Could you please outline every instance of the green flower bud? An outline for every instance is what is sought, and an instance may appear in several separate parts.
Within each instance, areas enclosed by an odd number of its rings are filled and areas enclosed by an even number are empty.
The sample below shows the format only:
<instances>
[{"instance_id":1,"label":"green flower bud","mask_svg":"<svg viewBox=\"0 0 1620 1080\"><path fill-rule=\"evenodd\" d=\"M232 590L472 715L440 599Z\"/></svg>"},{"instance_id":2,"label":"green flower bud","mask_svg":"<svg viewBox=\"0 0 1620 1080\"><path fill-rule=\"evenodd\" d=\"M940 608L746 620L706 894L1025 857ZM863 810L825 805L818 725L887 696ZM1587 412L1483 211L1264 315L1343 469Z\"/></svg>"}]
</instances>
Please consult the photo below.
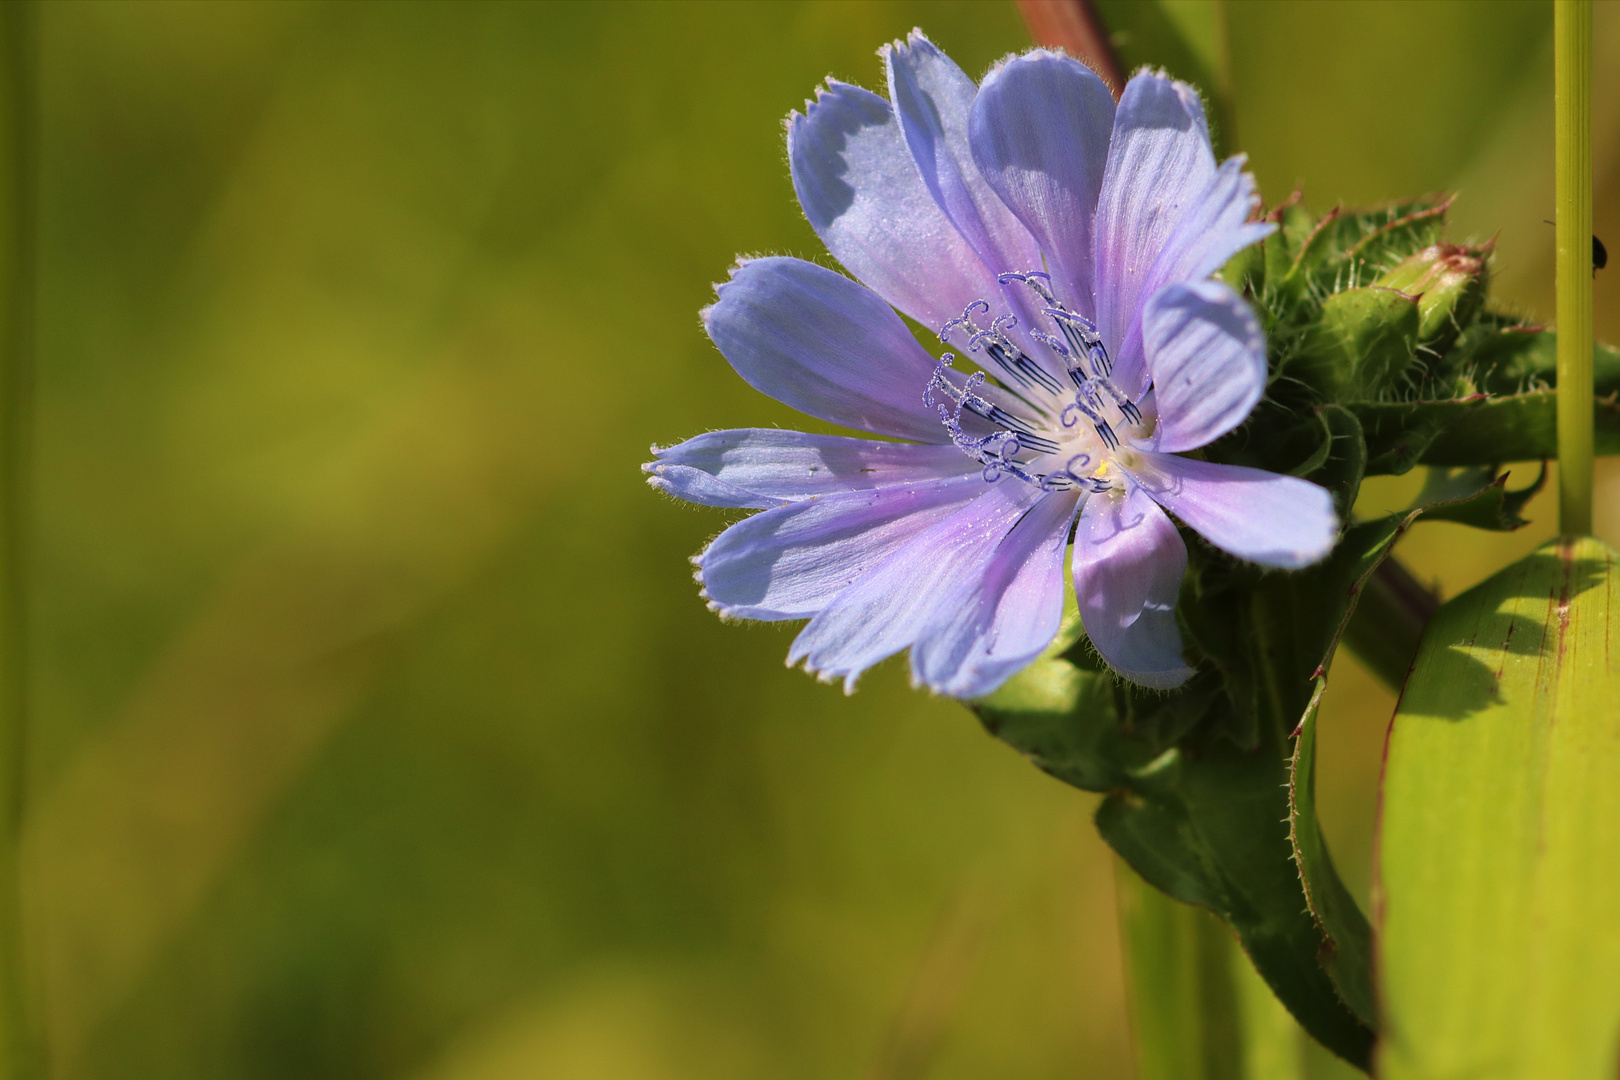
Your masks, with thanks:
<instances>
[{"instance_id":1,"label":"green flower bud","mask_svg":"<svg viewBox=\"0 0 1620 1080\"><path fill-rule=\"evenodd\" d=\"M1418 342L1442 352L1449 348L1478 314L1484 302L1486 269L1490 247L1476 248L1436 243L1405 259L1377 280L1374 285L1395 289L1418 299L1419 323Z\"/></svg>"},{"instance_id":2,"label":"green flower bud","mask_svg":"<svg viewBox=\"0 0 1620 1080\"><path fill-rule=\"evenodd\" d=\"M1329 400L1341 402L1376 399L1403 377L1414 359L1421 325L1420 300L1397 289L1377 286L1347 289L1327 297L1318 316L1302 338L1298 353L1287 362L1287 373L1316 388Z\"/></svg>"}]
</instances>

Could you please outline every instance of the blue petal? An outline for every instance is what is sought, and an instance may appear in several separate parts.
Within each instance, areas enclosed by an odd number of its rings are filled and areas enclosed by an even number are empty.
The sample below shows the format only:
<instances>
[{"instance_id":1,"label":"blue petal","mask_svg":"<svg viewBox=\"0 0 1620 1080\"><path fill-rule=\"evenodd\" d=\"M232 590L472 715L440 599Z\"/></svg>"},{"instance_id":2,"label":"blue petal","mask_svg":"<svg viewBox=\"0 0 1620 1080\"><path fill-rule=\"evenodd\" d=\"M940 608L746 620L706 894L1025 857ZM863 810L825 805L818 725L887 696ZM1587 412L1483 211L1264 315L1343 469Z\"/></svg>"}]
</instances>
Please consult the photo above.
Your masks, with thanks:
<instances>
[{"instance_id":1,"label":"blue petal","mask_svg":"<svg viewBox=\"0 0 1620 1080\"><path fill-rule=\"evenodd\" d=\"M1084 64L1060 54L1039 50L1006 61L985 78L971 112L970 133L975 159L984 178L1034 236L1045 255L1057 295L1073 309L1089 316L1093 311L1092 224L1105 167L1115 111L1114 98L1102 80Z\"/></svg>"},{"instance_id":2,"label":"blue petal","mask_svg":"<svg viewBox=\"0 0 1620 1080\"><path fill-rule=\"evenodd\" d=\"M773 429L734 429L703 434L671 448L652 448L659 460L642 466L651 485L677 497L702 505L762 509L828 494L979 473L982 466L952 445L916 445Z\"/></svg>"},{"instance_id":3,"label":"blue petal","mask_svg":"<svg viewBox=\"0 0 1620 1080\"><path fill-rule=\"evenodd\" d=\"M1139 451L1127 471L1152 497L1212 543L1238 557L1267 566L1295 569L1317 562L1329 553L1337 539L1339 524L1329 492L1308 481L1249 468L1205 462L1177 456Z\"/></svg>"},{"instance_id":4,"label":"blue petal","mask_svg":"<svg viewBox=\"0 0 1620 1080\"><path fill-rule=\"evenodd\" d=\"M1073 574L1082 623L1094 647L1111 668L1134 683L1161 690L1178 686L1192 674L1182 655L1182 643L1174 612L1187 562L1186 546L1164 512L1142 490L1133 488L1127 493L1112 491L1088 497L1081 511L1073 551Z\"/></svg>"},{"instance_id":5,"label":"blue petal","mask_svg":"<svg viewBox=\"0 0 1620 1080\"><path fill-rule=\"evenodd\" d=\"M1193 88L1145 71L1129 80L1117 109L1095 224L1096 321L1102 338L1114 357L1114 381L1134 397L1145 389L1147 374L1142 362L1140 333L1132 327L1148 294L1144 287L1162 251L1184 216L1208 188L1216 169L1201 103Z\"/></svg>"},{"instance_id":6,"label":"blue petal","mask_svg":"<svg viewBox=\"0 0 1620 1080\"><path fill-rule=\"evenodd\" d=\"M1253 311L1231 288L1216 280L1171 285L1156 292L1147 302L1144 318L1144 344L1155 391L1158 414L1157 449L1170 453L1200 448L1241 424L1265 392L1267 368L1265 335Z\"/></svg>"},{"instance_id":7,"label":"blue petal","mask_svg":"<svg viewBox=\"0 0 1620 1080\"><path fill-rule=\"evenodd\" d=\"M986 696L1037 657L1055 636L1062 618L1064 587L1064 555L1078 499L1074 493L1048 495L1032 506L998 545L988 564L971 581L971 587L961 599L938 609L910 652L914 682L951 697L968 698Z\"/></svg>"},{"instance_id":8,"label":"blue petal","mask_svg":"<svg viewBox=\"0 0 1620 1080\"><path fill-rule=\"evenodd\" d=\"M1015 522L1043 495L1035 486L1011 480L994 483L970 505L921 532L841 593L803 629L791 647L788 663L804 661L806 668L826 679L842 678L850 692L862 671L914 643L929 625L963 602L975 581Z\"/></svg>"},{"instance_id":9,"label":"blue petal","mask_svg":"<svg viewBox=\"0 0 1620 1080\"><path fill-rule=\"evenodd\" d=\"M718 301L702 312L711 339L741 376L753 387L807 414L844 426L936 444L949 438L937 415L924 405L923 397L936 365L892 309L870 290L831 270L801 260L773 257L744 262L734 270L730 282L718 286Z\"/></svg>"},{"instance_id":10,"label":"blue petal","mask_svg":"<svg viewBox=\"0 0 1620 1080\"><path fill-rule=\"evenodd\" d=\"M830 80L803 115L795 113L789 118L788 149L794 188L808 220L831 254L855 276L899 310L936 332L975 300L992 298L999 291L992 273L941 210L923 182L889 101L858 87Z\"/></svg>"},{"instance_id":11,"label":"blue petal","mask_svg":"<svg viewBox=\"0 0 1620 1080\"><path fill-rule=\"evenodd\" d=\"M776 620L812 617L857 579L926 529L984 492L984 480L976 473L970 476L828 495L787 504L744 519L724 531L697 558L698 576L711 607L730 617Z\"/></svg>"},{"instance_id":12,"label":"blue petal","mask_svg":"<svg viewBox=\"0 0 1620 1080\"><path fill-rule=\"evenodd\" d=\"M887 63L891 99L921 178L938 205L993 273L1042 269L1037 244L982 177L974 161L969 136L969 116L977 89L971 78L917 30L904 41L882 49Z\"/></svg>"},{"instance_id":13,"label":"blue petal","mask_svg":"<svg viewBox=\"0 0 1620 1080\"><path fill-rule=\"evenodd\" d=\"M1242 170L1246 159L1240 155L1225 161L1210 179L1206 188L1194 199L1160 253L1146 282L1143 295L1149 295L1163 285L1206 278L1218 271L1237 252L1263 239L1277 229L1274 223L1248 220L1260 205L1253 177Z\"/></svg>"}]
</instances>

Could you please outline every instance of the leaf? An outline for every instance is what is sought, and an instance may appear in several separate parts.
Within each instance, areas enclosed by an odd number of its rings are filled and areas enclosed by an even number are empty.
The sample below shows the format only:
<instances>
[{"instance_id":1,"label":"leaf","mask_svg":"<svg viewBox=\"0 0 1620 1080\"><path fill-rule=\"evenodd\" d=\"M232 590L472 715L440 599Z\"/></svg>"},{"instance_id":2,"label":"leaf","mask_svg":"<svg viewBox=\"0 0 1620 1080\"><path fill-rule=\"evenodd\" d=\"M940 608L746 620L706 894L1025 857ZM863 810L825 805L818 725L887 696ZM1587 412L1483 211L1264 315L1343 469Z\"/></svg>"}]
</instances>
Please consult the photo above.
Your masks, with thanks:
<instances>
[{"instance_id":1,"label":"leaf","mask_svg":"<svg viewBox=\"0 0 1620 1080\"><path fill-rule=\"evenodd\" d=\"M1432 468L1416 503L1428 506L1425 520L1454 522L1486 530L1511 531L1529 523L1520 513L1527 502L1543 489L1548 475L1547 464L1543 462L1537 477L1529 486L1516 490L1508 490L1507 483L1510 473L1505 472L1493 479L1491 467L1471 467L1460 469Z\"/></svg>"},{"instance_id":2,"label":"leaf","mask_svg":"<svg viewBox=\"0 0 1620 1080\"><path fill-rule=\"evenodd\" d=\"M1300 725L1290 771L1290 835L1309 906L1326 938L1319 959L1350 1009L1369 1026L1376 1024L1371 967L1372 947L1370 925L1337 872L1320 829L1315 806L1315 745L1318 710L1328 682L1325 676L1317 676L1313 696Z\"/></svg>"},{"instance_id":3,"label":"leaf","mask_svg":"<svg viewBox=\"0 0 1620 1080\"><path fill-rule=\"evenodd\" d=\"M1368 473L1376 475L1402 475L1427 458L1433 444L1447 429L1459 424L1470 414L1486 407L1489 401L1483 394L1468 398L1445 401L1391 402L1378 403L1358 402L1346 406L1356 415L1364 430L1368 447ZM1499 458L1484 462L1468 460L1456 464L1489 464L1499 460L1519 460L1515 458Z\"/></svg>"},{"instance_id":4,"label":"leaf","mask_svg":"<svg viewBox=\"0 0 1620 1080\"><path fill-rule=\"evenodd\" d=\"M1542 459L1556 457L1556 391L1548 389L1491 399L1441 425L1420 454L1422 463L1437 465L1462 465ZM1594 401L1595 452L1599 454L1620 454L1620 402L1612 396Z\"/></svg>"},{"instance_id":5,"label":"leaf","mask_svg":"<svg viewBox=\"0 0 1620 1080\"><path fill-rule=\"evenodd\" d=\"M1610 1079L1615 1075L1616 1032L1620 1030L1620 733L1620 650L1620 584L1613 551L1593 539L1555 541L1442 606L1428 629L1394 721L1388 745L1375 889L1379 940L1379 997L1386 1026L1379 1052L1379 1075L1395 1080L1453 1077Z\"/></svg>"},{"instance_id":6,"label":"leaf","mask_svg":"<svg viewBox=\"0 0 1620 1080\"><path fill-rule=\"evenodd\" d=\"M1351 626L1358 600L1401 536L1421 517L1453 514L1465 518L1500 511L1504 498L1506 476L1494 478L1472 470L1426 487L1416 506L1406 512L1351 526L1327 562L1305 573L1316 577L1320 596L1339 616L1327 640L1304 646L1321 648L1312 694L1300 717L1289 773L1290 838L1309 909L1325 941L1318 957L1348 1007L1369 1026L1375 1022L1371 973L1371 936L1368 922L1339 876L1319 827L1315 805L1315 750L1316 718L1336 647ZM1378 641L1386 643L1392 628L1382 624L1375 629ZM1409 648L1397 661L1403 673L1413 652Z\"/></svg>"}]
</instances>

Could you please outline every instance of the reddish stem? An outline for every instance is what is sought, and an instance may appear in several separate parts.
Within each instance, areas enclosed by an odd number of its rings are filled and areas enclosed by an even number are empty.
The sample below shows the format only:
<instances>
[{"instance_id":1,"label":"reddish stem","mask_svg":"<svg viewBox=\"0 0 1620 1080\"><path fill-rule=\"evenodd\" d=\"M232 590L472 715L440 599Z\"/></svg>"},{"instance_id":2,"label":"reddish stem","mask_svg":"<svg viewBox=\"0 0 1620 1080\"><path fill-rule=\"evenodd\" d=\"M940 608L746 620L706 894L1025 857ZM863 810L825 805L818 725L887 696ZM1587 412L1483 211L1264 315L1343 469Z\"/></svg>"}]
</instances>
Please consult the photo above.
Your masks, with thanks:
<instances>
[{"instance_id":1,"label":"reddish stem","mask_svg":"<svg viewBox=\"0 0 1620 1080\"><path fill-rule=\"evenodd\" d=\"M1123 72L1106 28L1093 3L1088 0L1016 0L1033 40L1039 45L1059 48L1091 67L1103 79L1117 99L1124 86Z\"/></svg>"}]
</instances>

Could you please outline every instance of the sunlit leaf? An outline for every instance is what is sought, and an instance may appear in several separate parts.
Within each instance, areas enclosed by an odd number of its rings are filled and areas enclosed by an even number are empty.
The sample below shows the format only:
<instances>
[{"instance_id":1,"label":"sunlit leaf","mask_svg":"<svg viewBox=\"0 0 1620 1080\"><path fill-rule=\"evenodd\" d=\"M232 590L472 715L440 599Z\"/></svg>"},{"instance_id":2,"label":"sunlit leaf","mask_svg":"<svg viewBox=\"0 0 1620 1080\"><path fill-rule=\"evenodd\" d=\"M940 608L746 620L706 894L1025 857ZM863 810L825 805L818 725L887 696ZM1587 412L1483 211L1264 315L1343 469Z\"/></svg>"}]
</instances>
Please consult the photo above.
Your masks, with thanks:
<instances>
[{"instance_id":1,"label":"sunlit leaf","mask_svg":"<svg viewBox=\"0 0 1620 1080\"><path fill-rule=\"evenodd\" d=\"M1620 625L1620 584L1613 551L1594 539L1555 541L1444 605L1430 624L1396 716L1388 746L1375 900L1379 921L1379 995L1385 1027L1379 1052L1379 1075L1390 1078L1493 1077L1610 1080L1615 1074L1620 1012L1620 871L1620 655L1611 644Z\"/></svg>"}]
</instances>

